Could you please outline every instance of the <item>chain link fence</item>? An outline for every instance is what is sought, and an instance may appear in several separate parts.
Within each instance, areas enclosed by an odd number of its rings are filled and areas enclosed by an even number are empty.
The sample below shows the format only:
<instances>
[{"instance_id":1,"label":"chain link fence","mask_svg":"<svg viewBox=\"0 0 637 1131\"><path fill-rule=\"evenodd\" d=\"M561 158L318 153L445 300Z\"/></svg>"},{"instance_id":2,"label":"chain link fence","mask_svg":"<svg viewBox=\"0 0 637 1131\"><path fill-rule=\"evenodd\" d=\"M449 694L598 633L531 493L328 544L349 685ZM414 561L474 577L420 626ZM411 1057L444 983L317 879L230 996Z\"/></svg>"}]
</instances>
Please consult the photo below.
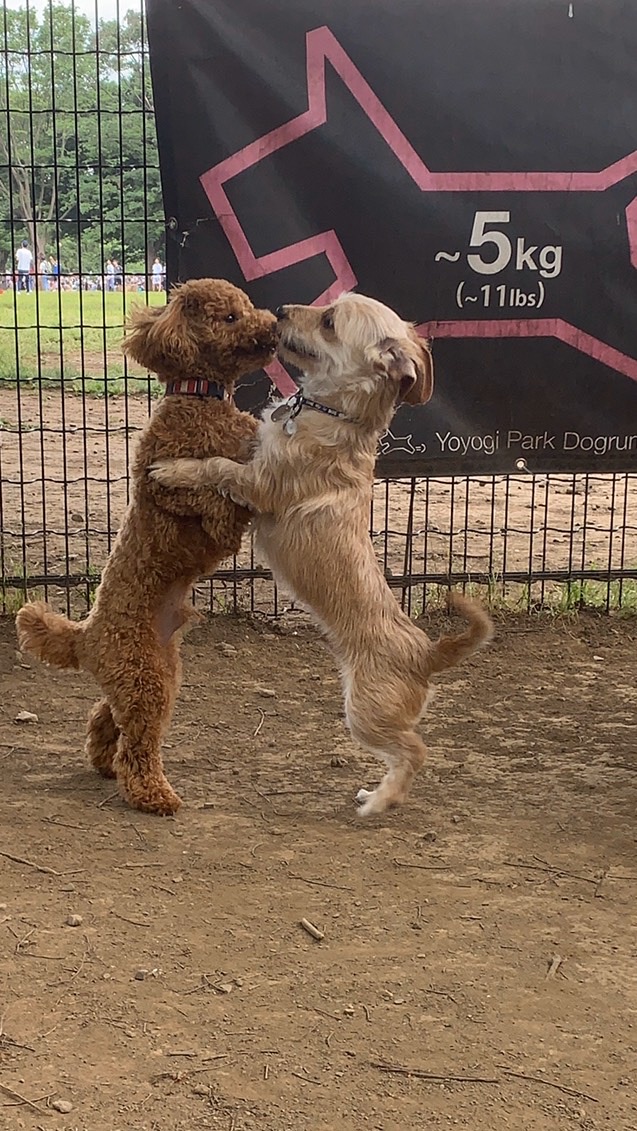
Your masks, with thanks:
<instances>
[{"instance_id":1,"label":"chain link fence","mask_svg":"<svg viewBox=\"0 0 637 1131\"><path fill-rule=\"evenodd\" d=\"M159 390L155 383L123 358L119 344L127 311L133 302L165 302L165 234L143 6L113 0L61 3L8 0L0 21L0 606L10 613L35 592L78 615L88 609L127 502L132 447ZM369 528L386 575L406 609L417 614L450 584L482 592L493 603L528 609L545 605L566 610L586 605L637 610L637 475L525 475L377 481ZM195 598L201 605L279 614L286 608L248 540L240 556L198 587Z\"/></svg>"}]
</instances>

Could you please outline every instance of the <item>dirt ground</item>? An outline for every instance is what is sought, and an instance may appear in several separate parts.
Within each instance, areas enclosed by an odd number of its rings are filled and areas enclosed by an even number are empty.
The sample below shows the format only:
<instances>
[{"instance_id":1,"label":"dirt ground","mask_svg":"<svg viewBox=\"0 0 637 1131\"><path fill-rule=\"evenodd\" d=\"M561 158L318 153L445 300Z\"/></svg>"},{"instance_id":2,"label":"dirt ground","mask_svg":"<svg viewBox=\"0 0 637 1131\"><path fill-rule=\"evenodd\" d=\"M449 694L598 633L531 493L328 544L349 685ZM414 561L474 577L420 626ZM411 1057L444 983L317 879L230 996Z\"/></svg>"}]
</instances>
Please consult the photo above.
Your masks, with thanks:
<instances>
[{"instance_id":1,"label":"dirt ground","mask_svg":"<svg viewBox=\"0 0 637 1131\"><path fill-rule=\"evenodd\" d=\"M83 675L50 672L16 655L11 621L0 624L0 754L3 783L0 816L0 1123L10 1131L194 1131L316 1131L464 1126L474 1131L634 1131L637 1127L637 620L587 617L569 621L508 618L488 651L442 680L423 728L431 755L406 807L365 824L356 818L354 798L359 787L378 781L379 766L352 746L342 723L339 688L331 658L319 636L309 629L271 631L245 620L219 616L193 631L184 646L185 680L165 754L168 773L185 800L176 820L157 819L128 810L83 763L81 732L95 690ZM304 917L325 933L318 942L300 927ZM22 710L37 713L37 722L15 722Z\"/></svg>"}]
</instances>

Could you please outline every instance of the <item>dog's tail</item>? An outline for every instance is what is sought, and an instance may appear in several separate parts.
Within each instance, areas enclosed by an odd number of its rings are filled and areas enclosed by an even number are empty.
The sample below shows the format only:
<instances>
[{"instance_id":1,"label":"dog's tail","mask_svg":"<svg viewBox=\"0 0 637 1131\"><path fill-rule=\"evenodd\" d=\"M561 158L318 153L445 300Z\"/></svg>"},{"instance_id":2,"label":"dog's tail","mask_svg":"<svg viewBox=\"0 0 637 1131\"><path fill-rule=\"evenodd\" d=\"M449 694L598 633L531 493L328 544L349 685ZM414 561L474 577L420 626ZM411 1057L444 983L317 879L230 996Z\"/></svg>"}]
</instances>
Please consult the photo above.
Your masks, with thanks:
<instances>
[{"instance_id":1,"label":"dog's tail","mask_svg":"<svg viewBox=\"0 0 637 1131\"><path fill-rule=\"evenodd\" d=\"M81 665L79 646L83 633L83 625L71 621L63 615L53 613L44 602L35 602L26 605L17 612L16 623L19 646L21 650L31 654L43 662L62 668L79 669Z\"/></svg>"},{"instance_id":2,"label":"dog's tail","mask_svg":"<svg viewBox=\"0 0 637 1131\"><path fill-rule=\"evenodd\" d=\"M448 606L461 614L468 623L468 629L460 634L442 636L433 642L428 658L429 669L431 673L439 672L458 664L491 639L494 633L493 622L485 610L478 604L452 591L448 596Z\"/></svg>"}]
</instances>

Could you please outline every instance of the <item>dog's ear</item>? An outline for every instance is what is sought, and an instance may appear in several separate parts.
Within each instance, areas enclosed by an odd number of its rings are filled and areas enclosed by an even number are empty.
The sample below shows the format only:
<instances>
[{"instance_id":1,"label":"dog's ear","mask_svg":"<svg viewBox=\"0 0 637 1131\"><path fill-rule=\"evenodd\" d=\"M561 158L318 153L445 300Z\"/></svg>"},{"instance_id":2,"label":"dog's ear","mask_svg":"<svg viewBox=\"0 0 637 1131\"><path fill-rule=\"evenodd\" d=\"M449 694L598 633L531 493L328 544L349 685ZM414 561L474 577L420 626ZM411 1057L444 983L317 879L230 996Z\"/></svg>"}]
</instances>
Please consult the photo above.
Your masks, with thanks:
<instances>
[{"instance_id":1,"label":"dog's ear","mask_svg":"<svg viewBox=\"0 0 637 1131\"><path fill-rule=\"evenodd\" d=\"M186 310L182 296L176 291L165 307L139 307L131 312L123 345L124 352L150 371L156 373L159 378L168 378L172 372L186 372L196 363L198 347L189 318L190 311Z\"/></svg>"},{"instance_id":2,"label":"dog's ear","mask_svg":"<svg viewBox=\"0 0 637 1131\"><path fill-rule=\"evenodd\" d=\"M432 396L434 380L433 371L433 362L428 342L418 336L415 331L410 331L409 336L403 339L387 339L381 343L380 350L390 355L386 368L387 375L397 384L396 397L397 402L412 405L422 405L428 402Z\"/></svg>"},{"instance_id":3,"label":"dog's ear","mask_svg":"<svg viewBox=\"0 0 637 1131\"><path fill-rule=\"evenodd\" d=\"M420 337L415 330L411 329L405 347L414 364L415 372L415 381L403 391L401 387L401 400L410 405L424 405L432 398L434 387L434 372L433 359L429 341Z\"/></svg>"}]
</instances>

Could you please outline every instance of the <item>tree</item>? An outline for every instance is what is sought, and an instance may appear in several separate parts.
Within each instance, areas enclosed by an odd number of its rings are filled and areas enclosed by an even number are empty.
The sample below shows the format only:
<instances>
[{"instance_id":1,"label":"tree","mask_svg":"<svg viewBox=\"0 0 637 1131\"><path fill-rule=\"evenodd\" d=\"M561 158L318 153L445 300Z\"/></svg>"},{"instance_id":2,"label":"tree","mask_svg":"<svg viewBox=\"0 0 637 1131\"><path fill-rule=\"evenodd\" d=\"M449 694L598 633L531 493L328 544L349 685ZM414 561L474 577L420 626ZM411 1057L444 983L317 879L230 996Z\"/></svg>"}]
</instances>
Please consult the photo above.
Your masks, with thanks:
<instances>
[{"instance_id":1,"label":"tree","mask_svg":"<svg viewBox=\"0 0 637 1131\"><path fill-rule=\"evenodd\" d=\"M65 2L51 3L41 16L32 9L4 10L0 59L0 163L6 167L0 176L0 264L11 248L11 234L16 242L27 234L38 258L47 251L59 258L65 271L102 272L104 259L115 254L124 267L133 263L137 269L163 249L164 230L151 84L143 20L139 12L128 11L121 25L114 21L100 21L97 27Z\"/></svg>"}]
</instances>

